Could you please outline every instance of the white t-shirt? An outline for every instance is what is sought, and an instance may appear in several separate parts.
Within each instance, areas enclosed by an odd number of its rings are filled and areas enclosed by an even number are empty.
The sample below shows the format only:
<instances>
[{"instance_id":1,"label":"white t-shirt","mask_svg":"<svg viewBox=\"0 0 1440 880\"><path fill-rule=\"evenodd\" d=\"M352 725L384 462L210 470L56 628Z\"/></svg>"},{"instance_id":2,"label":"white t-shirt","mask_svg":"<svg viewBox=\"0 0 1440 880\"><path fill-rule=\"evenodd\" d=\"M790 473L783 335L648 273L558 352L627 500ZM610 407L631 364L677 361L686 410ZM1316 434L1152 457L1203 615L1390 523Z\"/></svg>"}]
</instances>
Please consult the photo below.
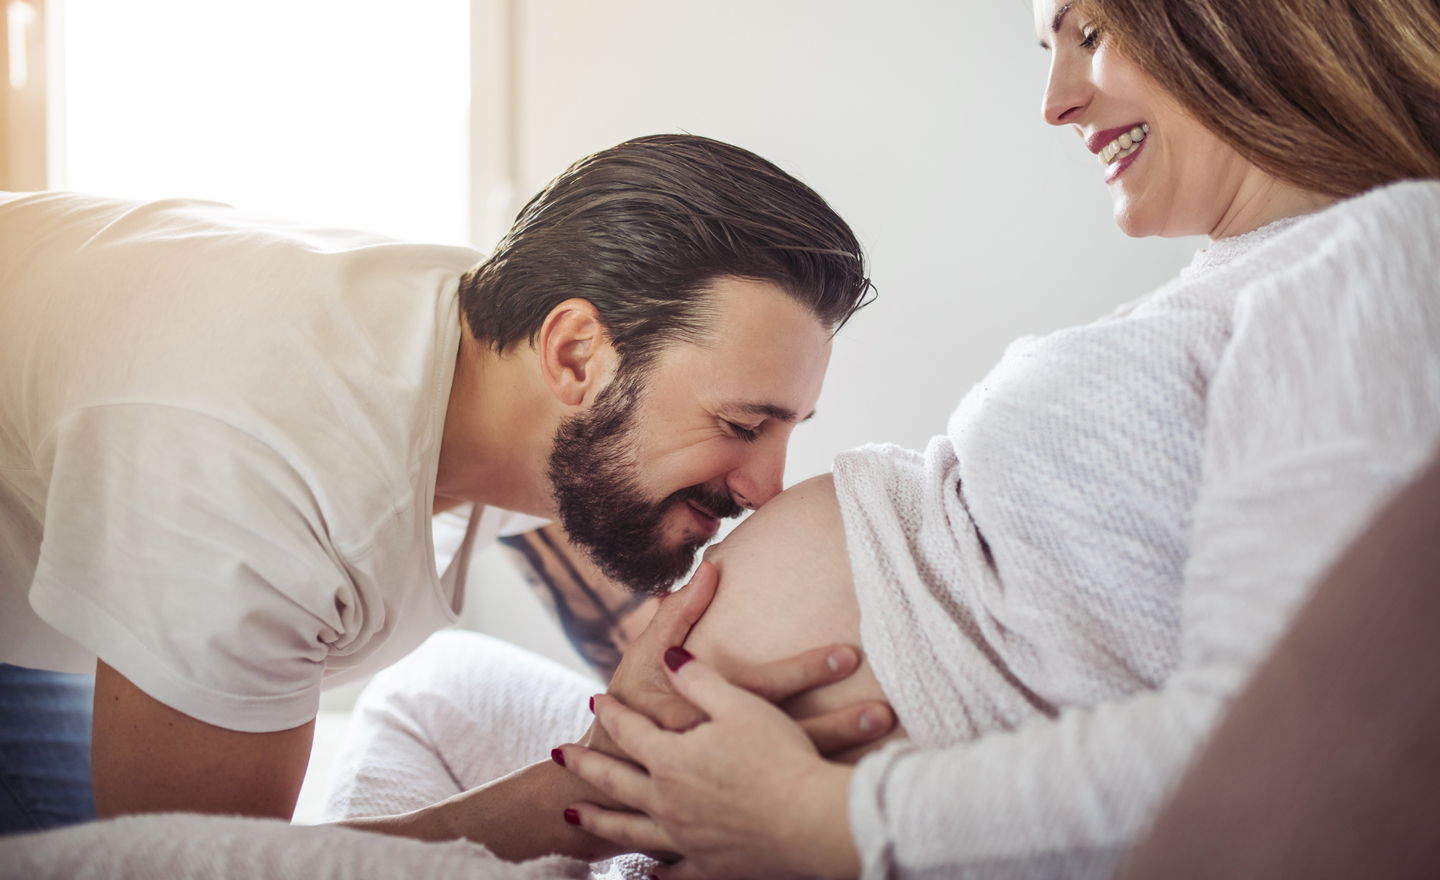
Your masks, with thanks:
<instances>
[{"instance_id":1,"label":"white t-shirt","mask_svg":"<svg viewBox=\"0 0 1440 880\"><path fill-rule=\"evenodd\" d=\"M474 518L450 572L438 578L430 511L444 419L460 337L457 278L482 258L468 248L400 243L369 234L261 219L215 203L173 200L145 204L65 193L0 195L0 661L38 668L91 672L97 655L151 696L199 720L234 730L260 732L291 728L315 716L320 688L370 674L409 652L432 632L455 621L463 595L463 564L477 543L537 524L491 508Z\"/></svg>"}]
</instances>

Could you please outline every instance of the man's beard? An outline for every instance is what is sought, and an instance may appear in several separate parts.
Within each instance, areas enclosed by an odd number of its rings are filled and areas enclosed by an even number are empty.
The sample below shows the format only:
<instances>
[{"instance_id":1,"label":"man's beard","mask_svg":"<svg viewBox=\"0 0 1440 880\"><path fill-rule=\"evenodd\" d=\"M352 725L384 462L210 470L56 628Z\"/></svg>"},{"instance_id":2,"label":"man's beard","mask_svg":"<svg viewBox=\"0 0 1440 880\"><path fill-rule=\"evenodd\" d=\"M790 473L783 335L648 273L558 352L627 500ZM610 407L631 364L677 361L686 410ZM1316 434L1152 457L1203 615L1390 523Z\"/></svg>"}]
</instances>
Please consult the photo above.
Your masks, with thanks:
<instances>
[{"instance_id":1,"label":"man's beard","mask_svg":"<svg viewBox=\"0 0 1440 880\"><path fill-rule=\"evenodd\" d=\"M607 385L588 412L565 419L557 430L547 468L561 525L573 543L583 548L604 574L636 592L662 595L692 568L697 553L710 539L702 536L672 548L664 546L665 520L669 511L692 500L719 519L738 517L744 510L726 493L700 485L684 488L659 501L650 501L638 485L633 434L636 412L644 387L642 377L620 374Z\"/></svg>"}]
</instances>

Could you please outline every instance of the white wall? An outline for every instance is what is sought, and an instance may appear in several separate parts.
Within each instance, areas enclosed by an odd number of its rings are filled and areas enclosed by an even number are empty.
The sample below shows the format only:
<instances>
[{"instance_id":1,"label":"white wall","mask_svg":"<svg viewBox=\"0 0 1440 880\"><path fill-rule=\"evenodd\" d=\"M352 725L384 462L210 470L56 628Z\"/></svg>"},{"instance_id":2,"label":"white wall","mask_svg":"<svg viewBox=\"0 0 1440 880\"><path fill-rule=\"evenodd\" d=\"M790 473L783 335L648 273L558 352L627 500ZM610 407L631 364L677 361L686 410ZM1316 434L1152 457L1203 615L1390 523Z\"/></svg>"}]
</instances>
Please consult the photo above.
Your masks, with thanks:
<instances>
[{"instance_id":1,"label":"white wall","mask_svg":"<svg viewBox=\"0 0 1440 880\"><path fill-rule=\"evenodd\" d=\"M869 253L881 298L841 333L816 420L794 433L788 482L828 469L833 453L868 441L892 441L918 448L939 431L961 396L1016 337L1090 320L1158 286L1188 260L1198 241L1129 240L1115 229L1100 167L1072 131L1045 126L1038 112L1049 56L1039 47L1025 0L686 0L514 0L518 192L525 198L576 158L635 135L682 130L726 140L754 150L812 185L853 225ZM472 93L494 85L477 81Z\"/></svg>"}]
</instances>

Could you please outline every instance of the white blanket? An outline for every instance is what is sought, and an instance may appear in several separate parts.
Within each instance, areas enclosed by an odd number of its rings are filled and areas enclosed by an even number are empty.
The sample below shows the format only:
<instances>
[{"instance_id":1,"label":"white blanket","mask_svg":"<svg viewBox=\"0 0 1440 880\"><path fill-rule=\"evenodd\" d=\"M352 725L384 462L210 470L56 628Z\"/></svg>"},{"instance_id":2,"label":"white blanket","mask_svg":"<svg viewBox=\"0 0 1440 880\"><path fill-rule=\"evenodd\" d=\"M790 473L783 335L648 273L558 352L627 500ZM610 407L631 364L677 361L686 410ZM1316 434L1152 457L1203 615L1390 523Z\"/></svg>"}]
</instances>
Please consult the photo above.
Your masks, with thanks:
<instances>
[{"instance_id":1,"label":"white blanket","mask_svg":"<svg viewBox=\"0 0 1440 880\"><path fill-rule=\"evenodd\" d=\"M0 878L7 880L73 880L78 877L111 880L398 880L562 880L585 877L587 868L582 862L555 856L519 864L502 861L480 845L464 841L430 843L336 827L293 826L281 821L186 814L153 814L92 823L59 830L0 838Z\"/></svg>"}]
</instances>

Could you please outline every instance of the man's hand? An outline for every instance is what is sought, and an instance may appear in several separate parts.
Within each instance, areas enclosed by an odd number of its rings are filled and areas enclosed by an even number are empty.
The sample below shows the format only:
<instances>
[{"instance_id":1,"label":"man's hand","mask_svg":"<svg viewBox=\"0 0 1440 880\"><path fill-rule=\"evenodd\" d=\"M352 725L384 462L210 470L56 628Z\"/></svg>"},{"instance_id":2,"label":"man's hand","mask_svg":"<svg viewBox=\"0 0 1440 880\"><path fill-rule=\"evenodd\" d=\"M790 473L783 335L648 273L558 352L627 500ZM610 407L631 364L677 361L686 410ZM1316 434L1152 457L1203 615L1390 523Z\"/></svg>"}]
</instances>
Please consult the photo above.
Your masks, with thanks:
<instances>
[{"instance_id":1,"label":"man's hand","mask_svg":"<svg viewBox=\"0 0 1440 880\"><path fill-rule=\"evenodd\" d=\"M314 726L313 721L292 729L270 733L248 733L232 731L201 722L155 700L101 660L97 662L92 747L92 777L97 812L101 818L131 813L176 811L233 814L291 819L308 762Z\"/></svg>"},{"instance_id":2,"label":"man's hand","mask_svg":"<svg viewBox=\"0 0 1440 880\"><path fill-rule=\"evenodd\" d=\"M674 731L688 730L708 717L676 693L664 669L663 656L669 648L682 645L689 632L708 607L719 584L718 572L712 563L702 562L689 584L666 597L645 632L629 647L612 680L608 693L632 709L646 715L663 728ZM797 656L750 668L736 675L731 683L774 703L780 703L799 693L847 678L859 665L858 653L848 646L834 645L813 649ZM887 704L873 700L800 721L801 726L822 754L829 755L870 742L890 732L896 720ZM581 742L589 748L617 756L623 756L600 724L593 724Z\"/></svg>"}]
</instances>

